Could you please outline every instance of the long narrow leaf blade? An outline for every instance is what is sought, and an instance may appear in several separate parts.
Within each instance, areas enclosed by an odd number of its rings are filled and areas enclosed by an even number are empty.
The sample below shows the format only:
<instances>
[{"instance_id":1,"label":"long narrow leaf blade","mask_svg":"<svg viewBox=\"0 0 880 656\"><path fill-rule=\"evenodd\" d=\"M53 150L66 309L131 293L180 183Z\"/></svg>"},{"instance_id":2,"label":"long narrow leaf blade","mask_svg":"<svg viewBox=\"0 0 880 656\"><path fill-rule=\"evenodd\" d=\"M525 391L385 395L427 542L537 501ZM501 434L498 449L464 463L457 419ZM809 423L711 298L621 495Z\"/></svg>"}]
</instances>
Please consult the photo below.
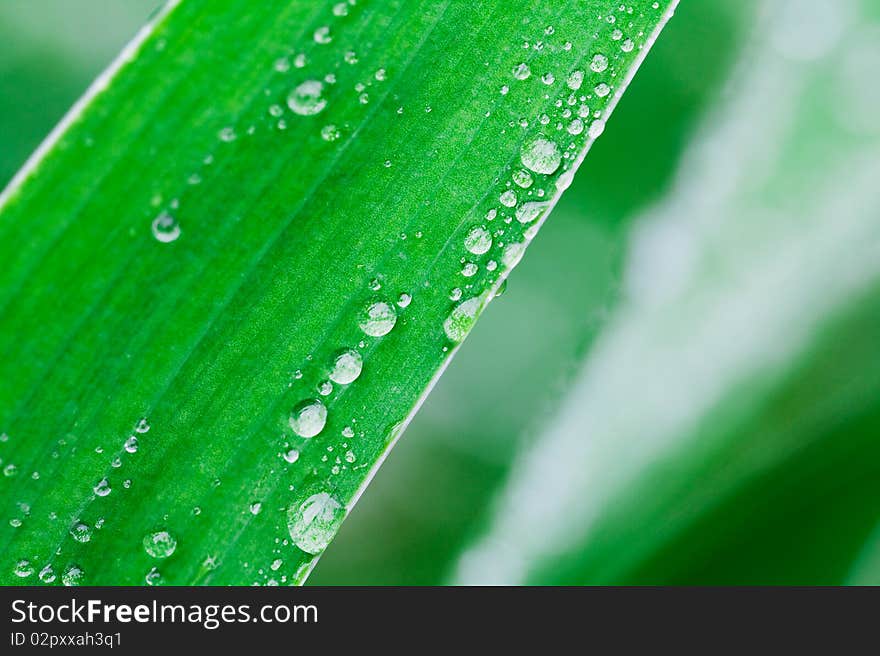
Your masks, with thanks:
<instances>
[{"instance_id":1,"label":"long narrow leaf blade","mask_svg":"<svg viewBox=\"0 0 880 656\"><path fill-rule=\"evenodd\" d=\"M624 6L610 0L441 2L348 2L186 0L169 6L83 99L0 198L0 351L0 450L4 512L12 519L0 529L1 581L14 583L187 584L301 583L432 383L525 248L605 122L674 3L640 1Z\"/></svg>"}]
</instances>

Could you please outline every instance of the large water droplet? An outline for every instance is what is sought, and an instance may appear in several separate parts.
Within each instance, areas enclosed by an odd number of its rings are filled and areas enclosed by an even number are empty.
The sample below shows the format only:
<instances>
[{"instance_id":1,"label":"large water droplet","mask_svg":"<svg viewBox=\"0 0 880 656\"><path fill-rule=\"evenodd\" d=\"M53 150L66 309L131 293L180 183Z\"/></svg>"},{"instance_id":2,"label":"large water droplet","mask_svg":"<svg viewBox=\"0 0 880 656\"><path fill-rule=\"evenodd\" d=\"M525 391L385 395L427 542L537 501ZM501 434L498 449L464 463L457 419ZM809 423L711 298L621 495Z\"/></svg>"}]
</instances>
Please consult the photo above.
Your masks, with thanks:
<instances>
[{"instance_id":1,"label":"large water droplet","mask_svg":"<svg viewBox=\"0 0 880 656\"><path fill-rule=\"evenodd\" d=\"M173 554L177 545L176 539L166 530L160 530L147 535L143 540L143 546L148 555L154 558L161 559L167 558Z\"/></svg>"},{"instance_id":2,"label":"large water droplet","mask_svg":"<svg viewBox=\"0 0 880 656\"><path fill-rule=\"evenodd\" d=\"M288 529L293 542L298 547L305 552L313 555L321 553L332 539L345 516L345 511L341 504L328 493L322 492L311 496L299 505L291 507L288 512Z\"/></svg>"},{"instance_id":3,"label":"large water droplet","mask_svg":"<svg viewBox=\"0 0 880 656\"><path fill-rule=\"evenodd\" d=\"M451 312L445 320L443 325L444 331L449 339L455 342L460 342L466 335L473 325L481 306L481 299L478 297L473 297L459 303Z\"/></svg>"},{"instance_id":4,"label":"large water droplet","mask_svg":"<svg viewBox=\"0 0 880 656\"><path fill-rule=\"evenodd\" d=\"M295 406L289 418L289 423L294 432L298 435L305 438L309 438L313 437L321 432L326 424L327 414L327 409L321 401L316 399L306 399Z\"/></svg>"},{"instance_id":5,"label":"large water droplet","mask_svg":"<svg viewBox=\"0 0 880 656\"><path fill-rule=\"evenodd\" d=\"M363 365L363 360L361 354L352 349L344 349L336 354L334 358L332 370L329 375L330 379L339 384L349 384L358 378L361 373Z\"/></svg>"},{"instance_id":6,"label":"large water droplet","mask_svg":"<svg viewBox=\"0 0 880 656\"><path fill-rule=\"evenodd\" d=\"M325 108L327 103L326 99L322 97L323 89L323 83L316 80L307 80L296 87L287 97L287 103L289 107L294 113L305 116L317 114Z\"/></svg>"},{"instance_id":7,"label":"large water droplet","mask_svg":"<svg viewBox=\"0 0 880 656\"><path fill-rule=\"evenodd\" d=\"M535 173L550 174L554 173L560 165L561 161L561 153L556 143L547 139L542 137L538 137L524 144L521 150L521 160L524 166Z\"/></svg>"},{"instance_id":8,"label":"large water droplet","mask_svg":"<svg viewBox=\"0 0 880 656\"><path fill-rule=\"evenodd\" d=\"M383 301L377 301L366 307L362 313L359 323L360 327L365 334L375 337L380 337L389 333L393 328L397 320L396 311L393 305Z\"/></svg>"},{"instance_id":9,"label":"large water droplet","mask_svg":"<svg viewBox=\"0 0 880 656\"><path fill-rule=\"evenodd\" d=\"M14 574L18 577L22 578L26 578L30 576L34 573L34 568L28 560L19 560L16 564L14 570Z\"/></svg>"}]
</instances>

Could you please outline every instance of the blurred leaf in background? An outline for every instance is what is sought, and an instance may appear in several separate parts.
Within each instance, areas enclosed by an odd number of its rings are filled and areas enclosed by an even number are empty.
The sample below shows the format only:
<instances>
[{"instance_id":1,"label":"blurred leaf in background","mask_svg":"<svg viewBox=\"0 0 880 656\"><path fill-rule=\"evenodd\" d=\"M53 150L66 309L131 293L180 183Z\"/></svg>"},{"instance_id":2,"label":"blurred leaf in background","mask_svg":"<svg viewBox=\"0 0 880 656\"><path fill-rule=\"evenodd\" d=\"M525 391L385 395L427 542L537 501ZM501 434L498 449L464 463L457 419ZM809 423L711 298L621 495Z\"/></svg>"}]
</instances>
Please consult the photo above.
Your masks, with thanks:
<instances>
[{"instance_id":1,"label":"blurred leaf in background","mask_svg":"<svg viewBox=\"0 0 880 656\"><path fill-rule=\"evenodd\" d=\"M521 456L497 506L488 532L463 559L456 580L464 582L691 584L835 584L876 579L876 529L880 514L880 257L880 129L876 120L880 96L871 81L880 67L880 16L877 2L827 0L807 2L764 2L727 94L720 98L685 156L667 197L637 218L629 237L625 296L594 345L565 404L543 435Z\"/></svg>"}]
</instances>

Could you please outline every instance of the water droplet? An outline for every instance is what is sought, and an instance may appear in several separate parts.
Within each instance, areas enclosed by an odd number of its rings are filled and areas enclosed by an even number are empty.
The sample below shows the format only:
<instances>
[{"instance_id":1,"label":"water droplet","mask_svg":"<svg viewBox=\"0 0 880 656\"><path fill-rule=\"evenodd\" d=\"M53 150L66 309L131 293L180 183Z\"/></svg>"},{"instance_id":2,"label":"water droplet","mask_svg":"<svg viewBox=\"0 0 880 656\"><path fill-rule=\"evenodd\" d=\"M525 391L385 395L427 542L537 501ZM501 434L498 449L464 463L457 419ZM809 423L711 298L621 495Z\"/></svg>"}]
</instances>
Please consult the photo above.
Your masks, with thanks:
<instances>
[{"instance_id":1,"label":"water droplet","mask_svg":"<svg viewBox=\"0 0 880 656\"><path fill-rule=\"evenodd\" d=\"M274 68L277 72L284 73L290 70L290 60L286 57L282 57L277 59L274 63Z\"/></svg>"},{"instance_id":2,"label":"water droplet","mask_svg":"<svg viewBox=\"0 0 880 656\"><path fill-rule=\"evenodd\" d=\"M81 584L84 577L84 572L78 565L70 564L62 571L62 581L63 585L68 587L77 586Z\"/></svg>"},{"instance_id":3,"label":"water droplet","mask_svg":"<svg viewBox=\"0 0 880 656\"><path fill-rule=\"evenodd\" d=\"M545 85L552 85L555 81L555 77L550 71L542 75L541 80Z\"/></svg>"},{"instance_id":4,"label":"water droplet","mask_svg":"<svg viewBox=\"0 0 880 656\"><path fill-rule=\"evenodd\" d=\"M104 497L110 494L112 490L108 480L104 477L93 489L95 494L100 497Z\"/></svg>"},{"instance_id":5,"label":"water droplet","mask_svg":"<svg viewBox=\"0 0 880 656\"><path fill-rule=\"evenodd\" d=\"M524 166L535 173L546 174L552 174L559 168L561 161L561 154L559 148L556 143L547 139L542 137L538 137L524 144L521 150L521 160Z\"/></svg>"},{"instance_id":6,"label":"water droplet","mask_svg":"<svg viewBox=\"0 0 880 656\"><path fill-rule=\"evenodd\" d=\"M331 380L339 384L349 384L358 378L361 373L363 365L363 360L361 354L352 349L344 349L336 354L334 358L332 370L329 375Z\"/></svg>"},{"instance_id":7,"label":"water droplet","mask_svg":"<svg viewBox=\"0 0 880 656\"><path fill-rule=\"evenodd\" d=\"M580 70L574 70L568 77L566 81L566 85L572 90L579 90L583 82L584 76L584 71Z\"/></svg>"},{"instance_id":8,"label":"water droplet","mask_svg":"<svg viewBox=\"0 0 880 656\"><path fill-rule=\"evenodd\" d=\"M318 114L326 107L327 101L322 95L323 91L323 83L316 80L307 80L296 87L287 97L287 103L290 109L296 114L306 116Z\"/></svg>"},{"instance_id":9,"label":"water droplet","mask_svg":"<svg viewBox=\"0 0 880 656\"><path fill-rule=\"evenodd\" d=\"M446 335L451 341L460 342L466 335L473 325L482 303L480 297L472 297L458 304L450 313L444 321L443 328Z\"/></svg>"},{"instance_id":10,"label":"water droplet","mask_svg":"<svg viewBox=\"0 0 880 656\"><path fill-rule=\"evenodd\" d=\"M161 559L167 558L173 554L177 546L177 541L167 530L160 530L147 535L143 540L143 546L147 554L154 558Z\"/></svg>"},{"instance_id":11,"label":"water droplet","mask_svg":"<svg viewBox=\"0 0 880 656\"><path fill-rule=\"evenodd\" d=\"M152 567L145 577L145 582L150 586L160 585L162 578L161 574L156 567Z\"/></svg>"},{"instance_id":12,"label":"water droplet","mask_svg":"<svg viewBox=\"0 0 880 656\"><path fill-rule=\"evenodd\" d=\"M608 60L606 56L602 54L595 54L590 63L590 69L595 72L600 73L604 71L608 68Z\"/></svg>"},{"instance_id":13,"label":"water droplet","mask_svg":"<svg viewBox=\"0 0 880 656\"><path fill-rule=\"evenodd\" d=\"M525 247L524 243L511 243L506 246L502 254L502 263L509 268L516 266L522 257Z\"/></svg>"},{"instance_id":14,"label":"water droplet","mask_svg":"<svg viewBox=\"0 0 880 656\"><path fill-rule=\"evenodd\" d=\"M294 464L299 458L300 454L298 450L294 449L291 449L285 452L283 456L284 460L290 464Z\"/></svg>"},{"instance_id":15,"label":"water droplet","mask_svg":"<svg viewBox=\"0 0 880 656\"><path fill-rule=\"evenodd\" d=\"M309 438L313 437L321 432L326 424L327 414L327 410L321 401L314 399L306 399L295 406L289 418L289 423L294 432L298 435L305 438Z\"/></svg>"},{"instance_id":16,"label":"water droplet","mask_svg":"<svg viewBox=\"0 0 880 656\"><path fill-rule=\"evenodd\" d=\"M348 15L348 6L346 2L338 2L333 6L332 10L334 15L339 17Z\"/></svg>"},{"instance_id":17,"label":"water droplet","mask_svg":"<svg viewBox=\"0 0 880 656\"><path fill-rule=\"evenodd\" d=\"M605 126L605 121L600 119L599 119L592 122L589 128L588 133L589 137L595 139L599 137L604 132Z\"/></svg>"},{"instance_id":18,"label":"water droplet","mask_svg":"<svg viewBox=\"0 0 880 656\"><path fill-rule=\"evenodd\" d=\"M324 380L319 383L316 388L318 392L321 396L327 396L332 393L333 387L330 381Z\"/></svg>"},{"instance_id":19,"label":"water droplet","mask_svg":"<svg viewBox=\"0 0 880 656\"><path fill-rule=\"evenodd\" d=\"M169 243L178 239L181 233L181 229L173 217L168 214L163 212L152 221L151 228L151 232L156 240L163 243Z\"/></svg>"},{"instance_id":20,"label":"water droplet","mask_svg":"<svg viewBox=\"0 0 880 656\"><path fill-rule=\"evenodd\" d=\"M411 302L412 298L410 294L404 292L399 295L398 299L397 304L400 308L406 308Z\"/></svg>"},{"instance_id":21,"label":"water droplet","mask_svg":"<svg viewBox=\"0 0 880 656\"><path fill-rule=\"evenodd\" d=\"M57 578L53 568L52 568L51 564L48 564L40 571L38 576L41 582L48 584L53 583Z\"/></svg>"},{"instance_id":22,"label":"water droplet","mask_svg":"<svg viewBox=\"0 0 880 656\"><path fill-rule=\"evenodd\" d=\"M610 92L610 87L605 83L600 83L595 86L594 90L597 96L601 98L602 97L606 97Z\"/></svg>"},{"instance_id":23,"label":"water droplet","mask_svg":"<svg viewBox=\"0 0 880 656\"><path fill-rule=\"evenodd\" d=\"M546 202L538 202L534 201L525 203L517 209L515 214L518 221L524 224L534 221L549 204Z\"/></svg>"},{"instance_id":24,"label":"water droplet","mask_svg":"<svg viewBox=\"0 0 880 656\"><path fill-rule=\"evenodd\" d=\"M628 38L622 42L620 47L623 52L631 52L634 48L634 44L633 40Z\"/></svg>"},{"instance_id":25,"label":"water droplet","mask_svg":"<svg viewBox=\"0 0 880 656\"><path fill-rule=\"evenodd\" d=\"M520 187L526 189L532 186L533 182L532 176L525 169L517 169L512 175L513 182Z\"/></svg>"},{"instance_id":26,"label":"water droplet","mask_svg":"<svg viewBox=\"0 0 880 656\"><path fill-rule=\"evenodd\" d=\"M582 119L576 118L568 124L567 131L572 135L577 135L582 133L584 129L584 125Z\"/></svg>"},{"instance_id":27,"label":"water droplet","mask_svg":"<svg viewBox=\"0 0 880 656\"><path fill-rule=\"evenodd\" d=\"M88 543L91 539L92 535L92 531L90 527L84 523L78 522L71 527L69 532L75 541L82 543Z\"/></svg>"},{"instance_id":28,"label":"water droplet","mask_svg":"<svg viewBox=\"0 0 880 656\"><path fill-rule=\"evenodd\" d=\"M524 80L531 76L531 70L527 63L521 63L514 67L513 71L513 75L516 79L520 80Z\"/></svg>"},{"instance_id":29,"label":"water droplet","mask_svg":"<svg viewBox=\"0 0 880 656\"><path fill-rule=\"evenodd\" d=\"M270 568L273 571L277 571L283 564L283 560L279 558L277 559L276 559L271 563Z\"/></svg>"},{"instance_id":30,"label":"water droplet","mask_svg":"<svg viewBox=\"0 0 880 656\"><path fill-rule=\"evenodd\" d=\"M517 203L517 198L515 192L511 190L507 190L499 196L499 200L501 204L507 207L514 207Z\"/></svg>"},{"instance_id":31,"label":"water droplet","mask_svg":"<svg viewBox=\"0 0 880 656\"><path fill-rule=\"evenodd\" d=\"M321 26L314 31L313 36L314 41L319 44L327 44L331 42L332 38L330 34L330 28L327 26Z\"/></svg>"},{"instance_id":32,"label":"water droplet","mask_svg":"<svg viewBox=\"0 0 880 656\"><path fill-rule=\"evenodd\" d=\"M231 127L225 127L219 131L218 136L221 141L228 143L234 141L237 137L235 130Z\"/></svg>"},{"instance_id":33,"label":"water droplet","mask_svg":"<svg viewBox=\"0 0 880 656\"><path fill-rule=\"evenodd\" d=\"M288 512L288 529L293 543L303 551L313 555L321 553L327 546L344 518L345 511L341 504L328 493L322 492L311 496L298 506L291 507Z\"/></svg>"},{"instance_id":34,"label":"water droplet","mask_svg":"<svg viewBox=\"0 0 880 656\"><path fill-rule=\"evenodd\" d=\"M261 511L263 505L259 502L254 502L249 505L249 512L253 515L258 515Z\"/></svg>"},{"instance_id":35,"label":"water droplet","mask_svg":"<svg viewBox=\"0 0 880 656\"><path fill-rule=\"evenodd\" d=\"M461 299L462 295L462 291L460 288L456 287L450 291L449 298L453 301L457 301Z\"/></svg>"},{"instance_id":36,"label":"water droplet","mask_svg":"<svg viewBox=\"0 0 880 656\"><path fill-rule=\"evenodd\" d=\"M469 232L465 238L464 243L466 249L472 254L479 255L486 253L490 250L493 242L490 232L483 226L475 226Z\"/></svg>"},{"instance_id":37,"label":"water droplet","mask_svg":"<svg viewBox=\"0 0 880 656\"><path fill-rule=\"evenodd\" d=\"M478 271L478 267L475 263L469 262L465 262L462 267L461 274L465 277L471 277L475 275Z\"/></svg>"},{"instance_id":38,"label":"water droplet","mask_svg":"<svg viewBox=\"0 0 880 656\"><path fill-rule=\"evenodd\" d=\"M302 68L306 65L308 61L307 57L304 53L300 53L295 56L293 61L295 68Z\"/></svg>"},{"instance_id":39,"label":"water droplet","mask_svg":"<svg viewBox=\"0 0 880 656\"><path fill-rule=\"evenodd\" d=\"M18 561L14 569L14 574L21 578L26 578L34 574L34 568L28 560L23 559Z\"/></svg>"},{"instance_id":40,"label":"water droplet","mask_svg":"<svg viewBox=\"0 0 880 656\"><path fill-rule=\"evenodd\" d=\"M132 435L125 440L124 447L125 451L129 453L133 453L137 452L139 444L136 436Z\"/></svg>"},{"instance_id":41,"label":"water droplet","mask_svg":"<svg viewBox=\"0 0 880 656\"><path fill-rule=\"evenodd\" d=\"M397 320L396 311L393 305L383 301L378 301L372 303L364 309L361 315L359 323L361 329L365 334L375 337L380 337L389 333L393 328Z\"/></svg>"},{"instance_id":42,"label":"water droplet","mask_svg":"<svg viewBox=\"0 0 880 656\"><path fill-rule=\"evenodd\" d=\"M321 130L321 135L322 139L328 142L332 142L337 140L340 138L341 134L340 130L333 124L325 125Z\"/></svg>"},{"instance_id":43,"label":"water droplet","mask_svg":"<svg viewBox=\"0 0 880 656\"><path fill-rule=\"evenodd\" d=\"M5 477L11 477L17 474L18 469L16 465L11 462L4 467L3 472Z\"/></svg>"},{"instance_id":44,"label":"water droplet","mask_svg":"<svg viewBox=\"0 0 880 656\"><path fill-rule=\"evenodd\" d=\"M345 437L350 438L354 436L354 432L352 428L353 427L347 426L342 430L342 435Z\"/></svg>"}]
</instances>

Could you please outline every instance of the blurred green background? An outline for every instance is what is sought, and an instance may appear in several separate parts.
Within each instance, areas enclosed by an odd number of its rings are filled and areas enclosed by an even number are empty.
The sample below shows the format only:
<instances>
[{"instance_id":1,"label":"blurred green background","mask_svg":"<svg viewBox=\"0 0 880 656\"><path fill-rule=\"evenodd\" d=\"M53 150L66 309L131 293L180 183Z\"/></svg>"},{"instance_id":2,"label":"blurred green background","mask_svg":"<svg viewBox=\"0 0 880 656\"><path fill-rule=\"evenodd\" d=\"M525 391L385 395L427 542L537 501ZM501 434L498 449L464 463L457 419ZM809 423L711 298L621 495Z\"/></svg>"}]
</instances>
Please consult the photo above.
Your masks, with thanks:
<instances>
[{"instance_id":1,"label":"blurred green background","mask_svg":"<svg viewBox=\"0 0 880 656\"><path fill-rule=\"evenodd\" d=\"M630 88L606 130L511 280L505 294L487 311L323 557L309 582L312 584L441 584L455 577L461 555L490 525L517 452L525 452L546 430L623 294L624 268L634 221L672 191L683 154L725 99L736 65L755 45L755 26L767 20L758 2L740 0L684 0ZM872 309L880 304L858 303L858 311L841 315L814 355L790 365L797 375L762 386L759 401L750 410L731 414L722 406L712 419L725 428L705 437L708 442L724 431L726 451L693 448L664 462L665 471L651 471L626 495L605 502L625 509L634 524L627 532L614 527L621 521L612 511L607 522L613 527L561 558L559 567L549 572L545 562L526 579L551 583L867 583L880 577L875 396L870 393L873 368L852 388L856 400L825 415L810 450L790 449L762 475L727 487L711 481L730 463L755 449L756 440L777 440L817 407L816 386L849 381L844 365L875 362L880 326ZM0 181L5 183L100 70L157 7L157 0L0 0ZM641 549L625 567L610 561L606 552L617 551L622 536ZM701 506L687 496L692 490L715 485L727 491ZM686 513L681 503L699 507L674 536L660 535ZM876 3L852 4L877 20ZM654 523L654 533L639 531L638 522ZM799 3L806 13L824 4ZM848 349L833 349L826 344L848 343ZM798 136L809 143L810 130Z\"/></svg>"}]
</instances>

